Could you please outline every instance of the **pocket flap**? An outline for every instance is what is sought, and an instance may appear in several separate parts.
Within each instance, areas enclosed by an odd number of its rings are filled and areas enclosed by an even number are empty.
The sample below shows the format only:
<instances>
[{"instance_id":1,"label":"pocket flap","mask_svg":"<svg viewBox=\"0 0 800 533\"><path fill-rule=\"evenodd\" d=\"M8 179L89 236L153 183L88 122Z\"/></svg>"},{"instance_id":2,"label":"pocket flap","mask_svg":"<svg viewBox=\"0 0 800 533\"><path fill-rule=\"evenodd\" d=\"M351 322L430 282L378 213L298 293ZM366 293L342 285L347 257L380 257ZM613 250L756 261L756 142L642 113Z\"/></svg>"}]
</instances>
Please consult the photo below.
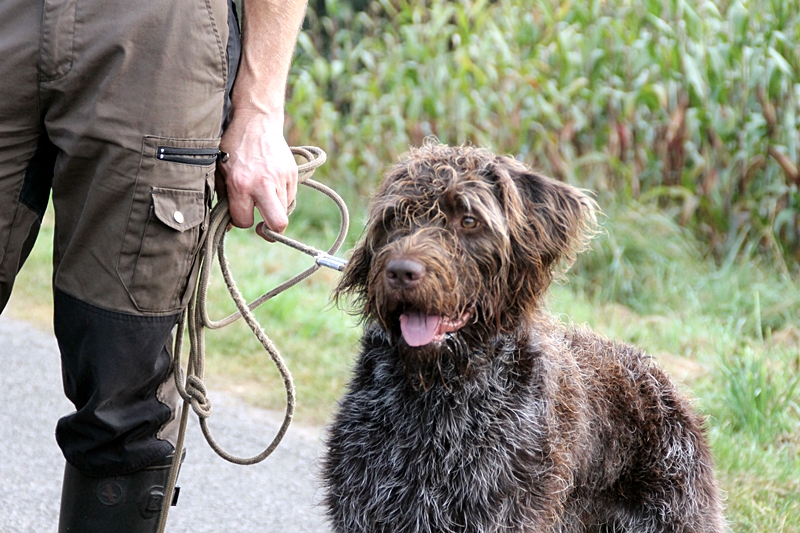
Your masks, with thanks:
<instances>
[{"instance_id":1,"label":"pocket flap","mask_svg":"<svg viewBox=\"0 0 800 533\"><path fill-rule=\"evenodd\" d=\"M152 187L151 191L155 215L164 224L178 231L182 232L194 227L203 222L205 215L205 194L201 192L188 190Z\"/></svg>"}]
</instances>

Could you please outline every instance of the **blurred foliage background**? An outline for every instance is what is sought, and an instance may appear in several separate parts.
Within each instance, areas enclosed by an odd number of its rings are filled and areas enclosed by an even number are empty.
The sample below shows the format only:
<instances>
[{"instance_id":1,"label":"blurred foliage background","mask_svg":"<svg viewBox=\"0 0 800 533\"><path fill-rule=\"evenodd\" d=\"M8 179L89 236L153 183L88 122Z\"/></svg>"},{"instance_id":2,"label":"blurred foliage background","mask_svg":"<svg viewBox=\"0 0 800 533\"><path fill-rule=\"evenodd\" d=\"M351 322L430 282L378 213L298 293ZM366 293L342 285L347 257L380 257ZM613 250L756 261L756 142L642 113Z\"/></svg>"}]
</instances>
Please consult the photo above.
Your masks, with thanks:
<instances>
[{"instance_id":1,"label":"blurred foliage background","mask_svg":"<svg viewBox=\"0 0 800 533\"><path fill-rule=\"evenodd\" d=\"M781 0L715 2L695 0L473 1L317 0L312 1L294 67L289 104L290 137L296 144L312 138L335 156L327 170L331 180L361 193L371 190L386 164L430 134L449 144L473 143L512 155L553 176L597 192L602 201L631 199L654 205L699 237L716 260L766 253L784 272L796 271L800 253L800 175L798 171L798 87L800 17L796 2Z\"/></svg>"}]
</instances>

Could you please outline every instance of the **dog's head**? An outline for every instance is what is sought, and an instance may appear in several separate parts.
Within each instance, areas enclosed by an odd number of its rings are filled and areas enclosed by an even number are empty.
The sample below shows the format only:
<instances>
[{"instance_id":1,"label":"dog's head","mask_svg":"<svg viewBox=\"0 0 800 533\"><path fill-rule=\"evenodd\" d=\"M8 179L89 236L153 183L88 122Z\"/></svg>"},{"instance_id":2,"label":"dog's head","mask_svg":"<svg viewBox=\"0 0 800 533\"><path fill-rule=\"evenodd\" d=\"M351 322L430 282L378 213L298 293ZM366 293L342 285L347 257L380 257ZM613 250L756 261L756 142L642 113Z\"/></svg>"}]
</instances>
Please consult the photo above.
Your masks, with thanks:
<instances>
[{"instance_id":1,"label":"dog's head","mask_svg":"<svg viewBox=\"0 0 800 533\"><path fill-rule=\"evenodd\" d=\"M553 276L573 262L577 253L584 248L595 229L595 203L576 188L535 173L519 161L473 147L451 147L427 142L421 149L412 149L405 159L391 167L371 203L365 238L355 249L336 291L336 298L349 293L355 296L357 308L366 320L376 320L394 339L409 348L440 345L445 339L459 336L471 345L511 331L534 318Z\"/></svg>"}]
</instances>

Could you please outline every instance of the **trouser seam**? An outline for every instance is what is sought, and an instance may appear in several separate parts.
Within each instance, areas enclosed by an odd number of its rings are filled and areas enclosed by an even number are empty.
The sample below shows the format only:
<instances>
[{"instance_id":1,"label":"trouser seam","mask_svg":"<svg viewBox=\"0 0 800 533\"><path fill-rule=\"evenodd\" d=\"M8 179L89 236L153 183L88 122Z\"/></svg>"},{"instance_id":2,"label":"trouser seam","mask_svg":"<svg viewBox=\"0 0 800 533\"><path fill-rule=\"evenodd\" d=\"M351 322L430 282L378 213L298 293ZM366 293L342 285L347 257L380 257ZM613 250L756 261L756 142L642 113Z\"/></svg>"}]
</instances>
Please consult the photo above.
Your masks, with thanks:
<instances>
[{"instance_id":1,"label":"trouser seam","mask_svg":"<svg viewBox=\"0 0 800 533\"><path fill-rule=\"evenodd\" d=\"M226 46L222 46L222 41L217 26L210 0L205 0L206 7L208 12L210 22L220 54L221 64L222 68L223 82L221 88L224 95L227 87L228 73L228 69L226 55Z\"/></svg>"},{"instance_id":2,"label":"trouser seam","mask_svg":"<svg viewBox=\"0 0 800 533\"><path fill-rule=\"evenodd\" d=\"M3 243L2 250L0 250L0 265L2 265L10 245L11 239L19 211L19 209L21 202L18 197L18 199L15 203L15 207L13 212L13 216L8 218L10 221L8 231L5 232L6 234L5 242ZM23 186L21 184L20 189L20 195L22 192ZM14 274L15 278L17 276L18 270ZM3 272L0 270L0 274Z\"/></svg>"},{"instance_id":3,"label":"trouser seam","mask_svg":"<svg viewBox=\"0 0 800 533\"><path fill-rule=\"evenodd\" d=\"M140 323L142 320L153 323L168 322L179 317L181 312L172 312L171 314L153 315L144 314L139 315L111 310L101 307L85 301L66 291L56 286L54 289L72 299L77 306L103 316L136 323Z\"/></svg>"}]
</instances>

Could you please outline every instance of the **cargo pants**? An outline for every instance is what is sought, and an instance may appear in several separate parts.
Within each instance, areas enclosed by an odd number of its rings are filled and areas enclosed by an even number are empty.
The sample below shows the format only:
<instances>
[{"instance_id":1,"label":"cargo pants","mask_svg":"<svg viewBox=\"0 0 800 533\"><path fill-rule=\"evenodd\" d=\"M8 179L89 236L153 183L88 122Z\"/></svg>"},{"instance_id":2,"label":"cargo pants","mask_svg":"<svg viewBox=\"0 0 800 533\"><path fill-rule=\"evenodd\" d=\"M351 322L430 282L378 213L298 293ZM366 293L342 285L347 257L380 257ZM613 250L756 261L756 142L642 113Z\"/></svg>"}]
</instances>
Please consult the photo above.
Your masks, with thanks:
<instances>
[{"instance_id":1,"label":"cargo pants","mask_svg":"<svg viewBox=\"0 0 800 533\"><path fill-rule=\"evenodd\" d=\"M51 192L55 211L53 266L54 328L61 353L64 392L77 409L58 421L55 437L69 463L91 476L122 475L145 467L173 452L180 404L172 379L168 339L192 292L199 246L205 230L213 194L215 161L239 55L237 14L228 0L3 0L0 4L0 310L6 306L15 279L35 241Z\"/></svg>"}]
</instances>

